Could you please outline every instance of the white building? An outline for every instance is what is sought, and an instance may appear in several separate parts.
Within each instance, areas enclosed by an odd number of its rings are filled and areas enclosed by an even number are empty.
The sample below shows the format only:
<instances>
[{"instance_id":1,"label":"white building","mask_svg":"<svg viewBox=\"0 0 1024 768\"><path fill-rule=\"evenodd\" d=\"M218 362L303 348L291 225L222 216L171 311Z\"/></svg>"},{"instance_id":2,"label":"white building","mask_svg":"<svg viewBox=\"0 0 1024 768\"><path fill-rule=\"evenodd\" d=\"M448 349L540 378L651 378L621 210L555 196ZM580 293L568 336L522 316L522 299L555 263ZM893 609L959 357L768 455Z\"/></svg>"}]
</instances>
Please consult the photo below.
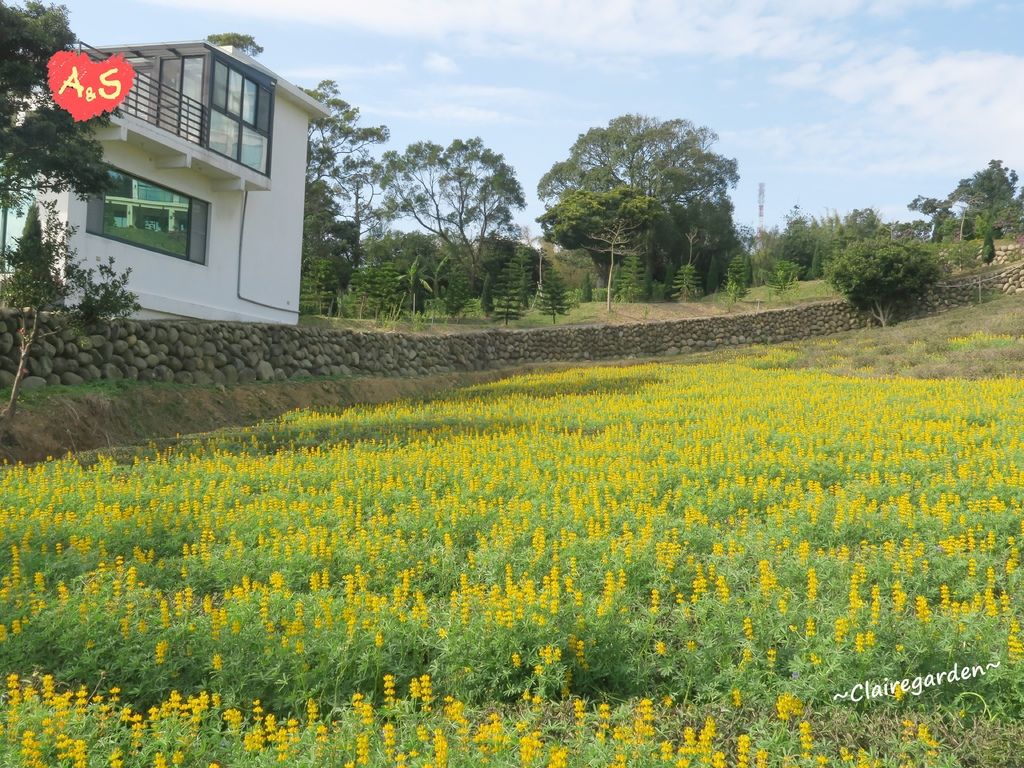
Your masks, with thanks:
<instances>
[{"instance_id":1,"label":"white building","mask_svg":"<svg viewBox=\"0 0 1024 768\"><path fill-rule=\"evenodd\" d=\"M96 58L121 52L136 70L136 82L106 128L96 129L114 182L107 194L84 201L68 193L57 202L76 232L72 245L86 266L113 255L117 270L132 268L128 287L139 297L141 319L178 317L287 323L297 323L308 121L329 115L325 107L245 54L204 42L108 47L88 52Z\"/></svg>"}]
</instances>

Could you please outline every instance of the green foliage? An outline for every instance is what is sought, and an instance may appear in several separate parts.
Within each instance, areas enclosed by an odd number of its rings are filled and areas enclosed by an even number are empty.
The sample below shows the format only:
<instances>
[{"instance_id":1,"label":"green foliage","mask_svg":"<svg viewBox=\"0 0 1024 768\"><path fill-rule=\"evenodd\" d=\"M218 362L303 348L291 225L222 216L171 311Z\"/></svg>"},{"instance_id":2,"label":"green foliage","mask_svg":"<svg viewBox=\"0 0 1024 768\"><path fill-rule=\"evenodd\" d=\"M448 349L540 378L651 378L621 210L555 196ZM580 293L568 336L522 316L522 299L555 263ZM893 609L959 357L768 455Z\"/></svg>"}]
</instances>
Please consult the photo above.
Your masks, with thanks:
<instances>
[{"instance_id":1,"label":"green foliage","mask_svg":"<svg viewBox=\"0 0 1024 768\"><path fill-rule=\"evenodd\" d=\"M592 273L588 271L584 275L580 290L580 301L583 303L588 303L594 301L594 290L593 277Z\"/></svg>"},{"instance_id":2,"label":"green foliage","mask_svg":"<svg viewBox=\"0 0 1024 768\"><path fill-rule=\"evenodd\" d=\"M47 83L47 62L55 51L72 49L76 39L69 27L66 7L29 2L22 8L0 3L0 208L23 209L37 194L73 190L80 194L100 193L108 186L108 176L101 145L93 136L93 127L107 123L106 116L79 123L53 102Z\"/></svg>"},{"instance_id":3,"label":"green foliage","mask_svg":"<svg viewBox=\"0 0 1024 768\"><path fill-rule=\"evenodd\" d=\"M807 279L812 280L822 279L824 272L824 249L820 243L816 243L810 267L807 274Z\"/></svg>"},{"instance_id":4,"label":"green foliage","mask_svg":"<svg viewBox=\"0 0 1024 768\"><path fill-rule=\"evenodd\" d=\"M1004 166L1001 160L992 159L987 167L960 181L954 190L944 199L917 196L908 207L929 216L932 241L947 242L972 239L985 236L975 225L977 218L994 229L993 238L999 238L1024 232L1024 190L1017 191L1018 176L1015 171Z\"/></svg>"},{"instance_id":5,"label":"green foliage","mask_svg":"<svg viewBox=\"0 0 1024 768\"><path fill-rule=\"evenodd\" d=\"M723 278L722 271L722 264L720 259L716 257L711 260L707 274L706 293L710 294L717 292L722 283Z\"/></svg>"},{"instance_id":6,"label":"green foliage","mask_svg":"<svg viewBox=\"0 0 1024 768\"><path fill-rule=\"evenodd\" d=\"M382 156L380 183L385 194L384 205L389 217L409 218L459 251L467 261L469 282L476 287L481 271L481 246L490 237L514 234L513 211L526 207L523 192L513 169L500 154L488 149L479 137L466 140L456 139L446 148L431 142L419 142L409 145L403 154L391 150Z\"/></svg>"},{"instance_id":7,"label":"green foliage","mask_svg":"<svg viewBox=\"0 0 1024 768\"><path fill-rule=\"evenodd\" d=\"M468 281L462 268L457 266L449 269L448 274L448 281L443 296L443 302L445 311L450 318L458 318L466 308L470 300L470 294Z\"/></svg>"},{"instance_id":8,"label":"green foliage","mask_svg":"<svg viewBox=\"0 0 1024 768\"><path fill-rule=\"evenodd\" d=\"M692 300L700 296L702 293L700 286L700 278L697 272L696 267L691 264L684 264L677 271L674 277L671 290L672 297L678 300Z\"/></svg>"},{"instance_id":9,"label":"green foliage","mask_svg":"<svg viewBox=\"0 0 1024 768\"><path fill-rule=\"evenodd\" d=\"M771 291L775 296L782 297L791 292L796 285L799 274L799 266L791 262L783 260L776 263L768 281Z\"/></svg>"},{"instance_id":10,"label":"green foliage","mask_svg":"<svg viewBox=\"0 0 1024 768\"><path fill-rule=\"evenodd\" d=\"M257 43L252 35L234 32L220 33L208 35L206 40L218 46L228 47L232 47L249 56L255 57L263 53L264 49Z\"/></svg>"},{"instance_id":11,"label":"green foliage","mask_svg":"<svg viewBox=\"0 0 1024 768\"><path fill-rule=\"evenodd\" d=\"M400 313L402 304L406 294L403 276L390 261L382 264L364 267L353 276L353 287L363 306L368 309L375 319L387 319L397 317Z\"/></svg>"},{"instance_id":12,"label":"green foliage","mask_svg":"<svg viewBox=\"0 0 1024 768\"><path fill-rule=\"evenodd\" d=\"M484 313L489 316L494 312L493 289L493 280L489 272L484 275L480 299L481 308Z\"/></svg>"},{"instance_id":13,"label":"green foliage","mask_svg":"<svg viewBox=\"0 0 1024 768\"><path fill-rule=\"evenodd\" d=\"M557 269L549 265L544 269L544 280L538 294L537 308L541 313L552 316L552 324L556 322L557 315L567 314L569 307L569 300L564 282Z\"/></svg>"},{"instance_id":14,"label":"green foliage","mask_svg":"<svg viewBox=\"0 0 1024 768\"><path fill-rule=\"evenodd\" d=\"M726 274L726 291L731 301L735 302L745 297L749 292L749 286L747 282L747 277L748 269L746 261L743 257L738 255L733 257L729 264Z\"/></svg>"},{"instance_id":15,"label":"green foliage","mask_svg":"<svg viewBox=\"0 0 1024 768\"><path fill-rule=\"evenodd\" d=\"M644 269L636 250L629 252L622 264L615 290L617 300L626 303L638 301L642 296L644 285Z\"/></svg>"},{"instance_id":16,"label":"green foliage","mask_svg":"<svg viewBox=\"0 0 1024 768\"><path fill-rule=\"evenodd\" d=\"M503 320L506 326L510 320L520 318L522 308L522 288L524 277L523 261L519 258L512 258L506 262L494 284L492 301L494 318Z\"/></svg>"},{"instance_id":17,"label":"green foliage","mask_svg":"<svg viewBox=\"0 0 1024 768\"><path fill-rule=\"evenodd\" d=\"M985 264L991 264L996 256L993 232L990 227L985 236L982 251L982 259Z\"/></svg>"},{"instance_id":18,"label":"green foliage","mask_svg":"<svg viewBox=\"0 0 1024 768\"><path fill-rule=\"evenodd\" d=\"M833 258L828 267L827 281L858 308L870 310L883 326L887 325L897 305L922 295L940 276L939 264L934 254L920 243L883 240L854 242Z\"/></svg>"}]
</instances>

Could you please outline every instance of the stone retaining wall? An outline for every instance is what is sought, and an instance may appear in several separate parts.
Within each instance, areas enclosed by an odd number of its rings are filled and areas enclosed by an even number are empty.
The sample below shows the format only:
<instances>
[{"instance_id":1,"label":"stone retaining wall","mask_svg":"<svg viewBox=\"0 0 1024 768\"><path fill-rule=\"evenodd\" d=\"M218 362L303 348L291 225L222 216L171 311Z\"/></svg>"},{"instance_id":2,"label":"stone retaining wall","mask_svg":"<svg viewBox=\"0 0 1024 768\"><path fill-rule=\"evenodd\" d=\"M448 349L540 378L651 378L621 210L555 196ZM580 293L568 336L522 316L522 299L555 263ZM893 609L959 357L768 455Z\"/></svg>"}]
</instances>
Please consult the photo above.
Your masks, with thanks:
<instances>
[{"instance_id":1,"label":"stone retaining wall","mask_svg":"<svg viewBox=\"0 0 1024 768\"><path fill-rule=\"evenodd\" d=\"M30 388L54 384L74 384L97 379L132 379L189 383L231 383L317 376L366 374L408 376L503 367L536 362L591 360L666 355L747 343L772 343L829 334L872 324L870 317L843 301L825 302L763 312L630 325L544 328L525 330L495 330L434 335L370 332L249 323L120 320L83 339L72 330L52 327L50 318L43 318L44 331L56 331L37 342L24 385ZM977 296L976 282L936 287L921 301L901 313L903 319L971 303ZM0 386L9 386L17 369L19 314L8 310L0 313ZM1002 271L986 287L1024 294L1024 263Z\"/></svg>"}]
</instances>

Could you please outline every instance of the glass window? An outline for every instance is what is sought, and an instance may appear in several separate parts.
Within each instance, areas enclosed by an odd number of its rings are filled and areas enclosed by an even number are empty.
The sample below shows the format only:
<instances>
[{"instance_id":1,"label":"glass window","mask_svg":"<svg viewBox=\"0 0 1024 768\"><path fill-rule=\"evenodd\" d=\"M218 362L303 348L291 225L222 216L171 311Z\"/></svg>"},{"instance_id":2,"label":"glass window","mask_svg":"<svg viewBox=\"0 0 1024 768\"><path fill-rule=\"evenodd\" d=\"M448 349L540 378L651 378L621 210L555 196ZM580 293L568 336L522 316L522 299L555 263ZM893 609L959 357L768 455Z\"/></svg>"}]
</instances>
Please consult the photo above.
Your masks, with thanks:
<instances>
[{"instance_id":1,"label":"glass window","mask_svg":"<svg viewBox=\"0 0 1024 768\"><path fill-rule=\"evenodd\" d=\"M270 118L271 96L270 91L264 88L260 88L257 116L256 125L259 130L265 133L269 133L270 129Z\"/></svg>"},{"instance_id":2,"label":"glass window","mask_svg":"<svg viewBox=\"0 0 1024 768\"><path fill-rule=\"evenodd\" d=\"M164 87L174 92L178 92L180 89L182 66L182 62L180 58L163 59L161 63L161 82Z\"/></svg>"},{"instance_id":3,"label":"glass window","mask_svg":"<svg viewBox=\"0 0 1024 768\"><path fill-rule=\"evenodd\" d=\"M209 204L145 180L112 169L110 173L113 184L110 191L104 195L90 198L88 203L86 228L89 233L114 239L198 263L205 263L208 214Z\"/></svg>"},{"instance_id":4,"label":"glass window","mask_svg":"<svg viewBox=\"0 0 1024 768\"><path fill-rule=\"evenodd\" d=\"M214 71L213 96L212 101L214 106L220 109L225 109L227 101L228 73L228 69L222 62L215 62Z\"/></svg>"},{"instance_id":5,"label":"glass window","mask_svg":"<svg viewBox=\"0 0 1024 768\"><path fill-rule=\"evenodd\" d=\"M256 120L257 104L257 96L258 88L257 84L250 80L245 79L244 84L244 90L242 106L242 117L243 121L249 124L255 124Z\"/></svg>"},{"instance_id":6,"label":"glass window","mask_svg":"<svg viewBox=\"0 0 1024 768\"><path fill-rule=\"evenodd\" d=\"M267 138L248 127L243 127L242 134L241 162L246 165L262 172L265 168L268 142Z\"/></svg>"},{"instance_id":7,"label":"glass window","mask_svg":"<svg viewBox=\"0 0 1024 768\"><path fill-rule=\"evenodd\" d=\"M203 73L204 57L188 57L184 59L184 66L182 80L182 94L197 101L202 101L203 79Z\"/></svg>"},{"instance_id":8,"label":"glass window","mask_svg":"<svg viewBox=\"0 0 1024 768\"><path fill-rule=\"evenodd\" d=\"M238 156L239 123L223 113L212 111L210 115L210 129L209 148L215 151L237 160Z\"/></svg>"},{"instance_id":9,"label":"glass window","mask_svg":"<svg viewBox=\"0 0 1024 768\"><path fill-rule=\"evenodd\" d=\"M241 112L242 90L243 78L241 74L234 70L230 70L228 81L228 94L226 111L233 115L238 116Z\"/></svg>"}]
</instances>

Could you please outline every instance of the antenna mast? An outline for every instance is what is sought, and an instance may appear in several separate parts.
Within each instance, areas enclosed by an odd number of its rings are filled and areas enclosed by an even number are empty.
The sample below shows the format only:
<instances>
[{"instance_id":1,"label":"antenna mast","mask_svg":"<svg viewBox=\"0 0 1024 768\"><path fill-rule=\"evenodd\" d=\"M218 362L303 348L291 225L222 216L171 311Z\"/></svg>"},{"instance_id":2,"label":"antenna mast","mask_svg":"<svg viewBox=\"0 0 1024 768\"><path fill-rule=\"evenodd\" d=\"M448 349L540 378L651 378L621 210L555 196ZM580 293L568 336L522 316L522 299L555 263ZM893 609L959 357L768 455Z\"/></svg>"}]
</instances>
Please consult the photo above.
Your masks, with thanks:
<instances>
[{"instance_id":1,"label":"antenna mast","mask_svg":"<svg viewBox=\"0 0 1024 768\"><path fill-rule=\"evenodd\" d=\"M758 235L759 239L763 239L764 233L764 215L765 193L765 182L760 182L758 186L758 200L759 218Z\"/></svg>"}]
</instances>

